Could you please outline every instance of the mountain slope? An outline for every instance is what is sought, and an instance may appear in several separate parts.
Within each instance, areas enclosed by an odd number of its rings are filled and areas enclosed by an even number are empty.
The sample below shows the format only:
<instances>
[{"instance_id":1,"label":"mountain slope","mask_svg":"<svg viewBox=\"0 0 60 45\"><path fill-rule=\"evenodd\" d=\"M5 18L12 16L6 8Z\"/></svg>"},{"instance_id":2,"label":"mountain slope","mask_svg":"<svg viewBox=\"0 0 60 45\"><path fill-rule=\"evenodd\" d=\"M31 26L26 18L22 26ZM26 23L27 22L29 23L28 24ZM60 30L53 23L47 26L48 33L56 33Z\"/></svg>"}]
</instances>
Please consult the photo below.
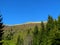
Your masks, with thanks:
<instances>
[{"instance_id":1,"label":"mountain slope","mask_svg":"<svg viewBox=\"0 0 60 45\"><path fill-rule=\"evenodd\" d=\"M35 25L36 27L36 24L39 28L40 26L40 21L39 23L35 22L37 23L31 22L33 23L28 23L15 25L10 26L6 26L5 25L4 30L11 30L11 28L14 30L25 30L30 28L33 29Z\"/></svg>"}]
</instances>

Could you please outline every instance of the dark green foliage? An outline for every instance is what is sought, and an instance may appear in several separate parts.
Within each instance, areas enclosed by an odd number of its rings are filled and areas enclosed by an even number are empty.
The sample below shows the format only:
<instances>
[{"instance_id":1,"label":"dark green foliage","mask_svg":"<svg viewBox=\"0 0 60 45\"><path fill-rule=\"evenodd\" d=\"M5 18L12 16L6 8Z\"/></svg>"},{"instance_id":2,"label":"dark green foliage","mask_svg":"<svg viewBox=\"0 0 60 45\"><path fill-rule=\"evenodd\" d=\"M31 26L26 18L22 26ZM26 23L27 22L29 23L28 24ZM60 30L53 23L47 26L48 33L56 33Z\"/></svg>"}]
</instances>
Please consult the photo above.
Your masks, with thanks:
<instances>
[{"instance_id":1,"label":"dark green foliage","mask_svg":"<svg viewBox=\"0 0 60 45\"><path fill-rule=\"evenodd\" d=\"M2 15L0 15L0 41L2 41L3 30L1 29L4 27L3 24L2 19L3 21ZM0 42L0 45L2 45L3 42Z\"/></svg>"},{"instance_id":2,"label":"dark green foliage","mask_svg":"<svg viewBox=\"0 0 60 45\"><path fill-rule=\"evenodd\" d=\"M33 34L36 35L38 34L38 27L36 26L35 25L34 32Z\"/></svg>"},{"instance_id":3,"label":"dark green foliage","mask_svg":"<svg viewBox=\"0 0 60 45\"><path fill-rule=\"evenodd\" d=\"M58 20L55 20L55 29L53 30L56 30L54 41L52 44L53 45L60 45L60 16L58 16Z\"/></svg>"},{"instance_id":4,"label":"dark green foliage","mask_svg":"<svg viewBox=\"0 0 60 45\"><path fill-rule=\"evenodd\" d=\"M41 22L41 30L40 28L41 32L41 37L43 37L43 36L46 32L45 27L43 22Z\"/></svg>"},{"instance_id":5,"label":"dark green foliage","mask_svg":"<svg viewBox=\"0 0 60 45\"><path fill-rule=\"evenodd\" d=\"M46 29L49 30L53 29L54 27L54 21L52 17L50 16L48 16L48 20L46 25Z\"/></svg>"},{"instance_id":6,"label":"dark green foliage","mask_svg":"<svg viewBox=\"0 0 60 45\"><path fill-rule=\"evenodd\" d=\"M39 33L38 28L39 27L35 26L33 34L33 45L39 45Z\"/></svg>"},{"instance_id":7,"label":"dark green foliage","mask_svg":"<svg viewBox=\"0 0 60 45\"><path fill-rule=\"evenodd\" d=\"M60 30L60 16L58 16L58 30Z\"/></svg>"},{"instance_id":8,"label":"dark green foliage","mask_svg":"<svg viewBox=\"0 0 60 45\"><path fill-rule=\"evenodd\" d=\"M56 37L54 39L54 43L53 41L52 45L60 45L60 33L56 33L55 35Z\"/></svg>"},{"instance_id":9,"label":"dark green foliage","mask_svg":"<svg viewBox=\"0 0 60 45\"><path fill-rule=\"evenodd\" d=\"M57 26L58 22L57 21L55 18L54 22L54 26L58 27Z\"/></svg>"},{"instance_id":10,"label":"dark green foliage","mask_svg":"<svg viewBox=\"0 0 60 45\"><path fill-rule=\"evenodd\" d=\"M50 16L48 16L48 20L46 26L46 30L47 34L46 35L48 36L50 32L50 31L54 29L54 21L52 17Z\"/></svg>"},{"instance_id":11,"label":"dark green foliage","mask_svg":"<svg viewBox=\"0 0 60 45\"><path fill-rule=\"evenodd\" d=\"M45 29L44 24L45 23L41 22L41 30L44 31Z\"/></svg>"},{"instance_id":12,"label":"dark green foliage","mask_svg":"<svg viewBox=\"0 0 60 45\"><path fill-rule=\"evenodd\" d=\"M39 44L42 45L43 45L44 40L46 36L46 32L45 27L43 22L41 22L41 30L39 38L40 36L40 40Z\"/></svg>"}]
</instances>

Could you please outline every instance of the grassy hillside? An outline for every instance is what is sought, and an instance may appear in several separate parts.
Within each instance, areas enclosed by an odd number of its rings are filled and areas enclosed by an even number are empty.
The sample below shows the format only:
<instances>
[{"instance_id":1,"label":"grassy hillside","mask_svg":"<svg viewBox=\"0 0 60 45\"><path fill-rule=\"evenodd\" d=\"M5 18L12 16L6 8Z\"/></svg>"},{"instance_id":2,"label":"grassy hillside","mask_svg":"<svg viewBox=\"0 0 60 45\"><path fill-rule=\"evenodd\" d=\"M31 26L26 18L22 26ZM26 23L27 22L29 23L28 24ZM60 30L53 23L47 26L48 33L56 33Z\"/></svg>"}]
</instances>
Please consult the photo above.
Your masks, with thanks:
<instances>
[{"instance_id":1,"label":"grassy hillside","mask_svg":"<svg viewBox=\"0 0 60 45\"><path fill-rule=\"evenodd\" d=\"M58 23L55 22L55 21L52 21L50 20L49 22L46 23L46 22L41 22L41 23L26 23L27 24L13 25L13 26L5 26L3 30L4 30L3 41L4 42L3 45L60 45L60 27L58 28L57 26L59 25L55 25L58 24ZM59 24L60 24L60 23ZM60 26L60 25L59 26Z\"/></svg>"},{"instance_id":2,"label":"grassy hillside","mask_svg":"<svg viewBox=\"0 0 60 45\"><path fill-rule=\"evenodd\" d=\"M40 25L42 24L38 23L27 23L25 24L16 25L10 26L5 26L4 29L4 37L3 35L4 39L4 45L15 45L17 41L18 35L20 35L20 38L24 40L23 44L26 45L28 45L26 44L30 41L27 41L32 39L32 34L35 26L37 25L40 30ZM8 37L11 31L12 35L13 33L12 38L11 40L5 38L8 38L7 35ZM28 36L27 32L30 31L30 35ZM10 36L9 38L11 38Z\"/></svg>"}]
</instances>

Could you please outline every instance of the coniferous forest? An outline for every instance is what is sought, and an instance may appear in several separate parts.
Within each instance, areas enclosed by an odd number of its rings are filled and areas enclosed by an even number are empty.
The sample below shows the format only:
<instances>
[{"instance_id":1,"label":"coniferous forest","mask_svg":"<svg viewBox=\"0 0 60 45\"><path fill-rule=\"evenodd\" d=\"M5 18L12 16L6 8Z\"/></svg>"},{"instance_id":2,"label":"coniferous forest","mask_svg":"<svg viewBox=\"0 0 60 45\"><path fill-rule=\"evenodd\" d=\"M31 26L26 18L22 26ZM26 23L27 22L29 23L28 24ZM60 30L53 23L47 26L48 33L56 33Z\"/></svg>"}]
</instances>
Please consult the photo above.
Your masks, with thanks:
<instances>
[{"instance_id":1,"label":"coniferous forest","mask_svg":"<svg viewBox=\"0 0 60 45\"><path fill-rule=\"evenodd\" d=\"M10 29L7 30L5 30L5 28L4 27L8 27L3 24L3 22L2 22L3 20L2 20L2 17L0 16L0 45L60 45L60 16L59 15L57 19L53 19L53 17L52 16L48 16L48 19L47 22L41 21L40 25L38 26L38 25L35 25L33 28L31 27L30 28L26 28L25 30L22 30L22 29L17 29L15 30L13 28L16 28L12 26L10 26ZM4 26L3 25L4 25ZM33 26L33 25L32 26ZM3 29L2 29L3 28Z\"/></svg>"}]
</instances>

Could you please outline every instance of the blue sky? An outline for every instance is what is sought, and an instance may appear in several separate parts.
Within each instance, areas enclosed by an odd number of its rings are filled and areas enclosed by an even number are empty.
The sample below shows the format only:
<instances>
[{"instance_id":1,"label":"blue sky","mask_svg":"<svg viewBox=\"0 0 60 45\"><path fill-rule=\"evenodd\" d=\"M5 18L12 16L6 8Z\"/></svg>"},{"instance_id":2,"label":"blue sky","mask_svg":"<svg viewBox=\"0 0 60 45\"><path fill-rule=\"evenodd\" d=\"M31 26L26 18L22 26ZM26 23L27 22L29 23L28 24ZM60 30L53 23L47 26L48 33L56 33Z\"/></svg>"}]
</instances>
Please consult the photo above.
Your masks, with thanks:
<instances>
[{"instance_id":1,"label":"blue sky","mask_svg":"<svg viewBox=\"0 0 60 45\"><path fill-rule=\"evenodd\" d=\"M15 24L19 24L27 22L31 22L42 21L46 21L49 13L52 17L53 15L53 18L57 18L60 13L60 0L0 0L0 9L3 16L4 20L3 19L4 24L9 24L10 25Z\"/></svg>"}]
</instances>

